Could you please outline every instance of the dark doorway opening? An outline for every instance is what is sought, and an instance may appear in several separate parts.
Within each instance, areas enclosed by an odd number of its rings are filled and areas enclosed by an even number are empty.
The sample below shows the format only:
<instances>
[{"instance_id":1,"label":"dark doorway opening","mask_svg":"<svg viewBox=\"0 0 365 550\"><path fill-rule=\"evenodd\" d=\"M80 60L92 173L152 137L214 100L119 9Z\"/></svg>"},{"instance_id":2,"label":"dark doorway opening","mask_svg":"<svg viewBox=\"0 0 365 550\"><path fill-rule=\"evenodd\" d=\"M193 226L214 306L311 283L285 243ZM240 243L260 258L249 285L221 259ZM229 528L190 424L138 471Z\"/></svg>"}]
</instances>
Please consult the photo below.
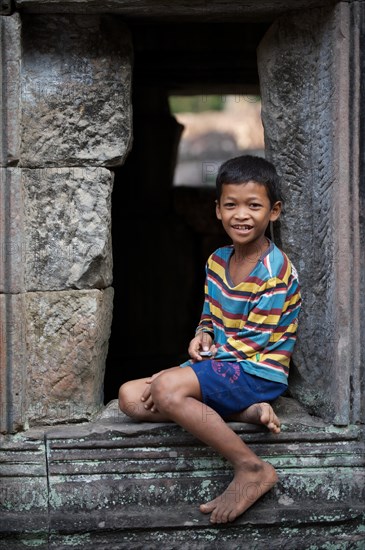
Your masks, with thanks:
<instances>
[{"instance_id":1,"label":"dark doorway opening","mask_svg":"<svg viewBox=\"0 0 365 550\"><path fill-rule=\"evenodd\" d=\"M270 23L239 23L131 25L134 48L133 97L133 147L124 165L116 170L112 202L113 274L115 294L112 329L107 360L104 390L105 403L117 397L118 389L123 382L132 378L147 376L159 370L178 364L187 358L187 347L198 322L203 298L204 266L208 255L217 247L227 243L226 237L215 217L215 195L213 187L173 187L173 179L182 127L170 113L168 97L172 95L198 95L204 101L207 94L259 94L259 83L255 50Z\"/></svg>"}]
</instances>

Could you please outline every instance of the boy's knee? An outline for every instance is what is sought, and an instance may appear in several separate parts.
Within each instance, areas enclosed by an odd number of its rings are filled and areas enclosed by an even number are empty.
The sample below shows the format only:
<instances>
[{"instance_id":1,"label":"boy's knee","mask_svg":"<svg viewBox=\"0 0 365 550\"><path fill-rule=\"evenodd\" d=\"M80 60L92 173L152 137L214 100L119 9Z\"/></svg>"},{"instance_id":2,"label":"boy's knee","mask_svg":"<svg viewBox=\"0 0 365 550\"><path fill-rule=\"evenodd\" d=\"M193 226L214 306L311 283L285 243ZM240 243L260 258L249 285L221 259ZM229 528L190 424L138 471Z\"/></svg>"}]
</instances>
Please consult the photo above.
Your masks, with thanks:
<instances>
[{"instance_id":1,"label":"boy's knee","mask_svg":"<svg viewBox=\"0 0 365 550\"><path fill-rule=\"evenodd\" d=\"M125 393L124 390L124 383L119 389L118 396L118 401L119 407L122 411L123 410Z\"/></svg>"},{"instance_id":2,"label":"boy's knee","mask_svg":"<svg viewBox=\"0 0 365 550\"><path fill-rule=\"evenodd\" d=\"M167 385L165 380L165 376L162 374L156 378L151 384L151 394L152 398L155 403L162 400L167 389L166 387Z\"/></svg>"},{"instance_id":3,"label":"boy's knee","mask_svg":"<svg viewBox=\"0 0 365 550\"><path fill-rule=\"evenodd\" d=\"M120 410L126 414L128 414L128 411L130 407L130 392L128 386L129 386L128 382L127 382L120 387L118 394L118 402Z\"/></svg>"},{"instance_id":4,"label":"boy's knee","mask_svg":"<svg viewBox=\"0 0 365 550\"><path fill-rule=\"evenodd\" d=\"M162 374L153 381L151 385L151 394L153 402L157 405L158 410L167 412L172 409L179 404L180 397L179 392L174 389L175 384L174 384L170 373L165 373L167 374Z\"/></svg>"}]
</instances>

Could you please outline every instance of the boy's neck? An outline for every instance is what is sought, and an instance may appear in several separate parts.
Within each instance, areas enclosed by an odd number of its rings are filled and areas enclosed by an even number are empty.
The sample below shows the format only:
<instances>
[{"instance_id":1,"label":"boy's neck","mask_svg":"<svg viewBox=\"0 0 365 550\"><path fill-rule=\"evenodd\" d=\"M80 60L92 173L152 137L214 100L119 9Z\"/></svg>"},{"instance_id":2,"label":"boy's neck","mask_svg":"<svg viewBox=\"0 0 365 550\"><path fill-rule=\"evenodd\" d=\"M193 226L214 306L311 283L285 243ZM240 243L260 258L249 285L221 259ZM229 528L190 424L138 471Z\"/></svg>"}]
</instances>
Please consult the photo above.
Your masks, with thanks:
<instances>
[{"instance_id":1,"label":"boy's neck","mask_svg":"<svg viewBox=\"0 0 365 550\"><path fill-rule=\"evenodd\" d=\"M234 245L234 249L233 260L238 263L249 261L251 262L256 259L256 261L260 258L269 247L270 243L269 239L264 235L261 241L251 244L240 246Z\"/></svg>"}]
</instances>

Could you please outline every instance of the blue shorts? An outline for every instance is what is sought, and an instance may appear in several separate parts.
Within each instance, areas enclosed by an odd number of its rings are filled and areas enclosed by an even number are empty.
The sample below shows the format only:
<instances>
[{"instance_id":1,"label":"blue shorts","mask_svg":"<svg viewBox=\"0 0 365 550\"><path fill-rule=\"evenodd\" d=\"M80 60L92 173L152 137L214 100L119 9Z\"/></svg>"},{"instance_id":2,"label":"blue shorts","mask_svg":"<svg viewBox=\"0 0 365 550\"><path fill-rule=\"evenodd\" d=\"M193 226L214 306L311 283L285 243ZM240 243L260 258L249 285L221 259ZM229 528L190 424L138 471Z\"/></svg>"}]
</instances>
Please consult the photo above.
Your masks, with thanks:
<instances>
[{"instance_id":1,"label":"blue shorts","mask_svg":"<svg viewBox=\"0 0 365 550\"><path fill-rule=\"evenodd\" d=\"M203 403L210 407L223 417L240 412L253 404L263 402L269 402L275 400L287 390L287 386L285 384L268 380L250 374L244 371L238 363L212 360L203 360L190 365L199 380Z\"/></svg>"}]
</instances>

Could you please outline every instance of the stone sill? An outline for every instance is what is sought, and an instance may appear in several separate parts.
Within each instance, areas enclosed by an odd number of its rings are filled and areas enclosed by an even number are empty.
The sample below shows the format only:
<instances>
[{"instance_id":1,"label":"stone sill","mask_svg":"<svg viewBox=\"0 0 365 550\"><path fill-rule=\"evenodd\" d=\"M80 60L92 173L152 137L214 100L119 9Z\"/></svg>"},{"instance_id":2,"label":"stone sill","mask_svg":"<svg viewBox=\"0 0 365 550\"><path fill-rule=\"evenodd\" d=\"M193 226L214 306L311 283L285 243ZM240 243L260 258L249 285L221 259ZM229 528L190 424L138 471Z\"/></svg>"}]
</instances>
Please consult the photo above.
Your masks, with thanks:
<instances>
[{"instance_id":1,"label":"stone sill","mask_svg":"<svg viewBox=\"0 0 365 550\"><path fill-rule=\"evenodd\" d=\"M137 422L127 416L119 410L117 400L112 400L101 413L95 416L93 421L71 424L64 424L33 427L26 431L13 436L4 436L11 439L25 436L28 440L46 438L50 440L64 439L81 440L91 437L103 439L106 432L120 436L140 438L147 438L152 446L155 440L156 445L161 445L161 438L168 438L169 445L181 446L195 442L202 446L196 439L174 423L159 423ZM364 439L365 426L351 425L343 427L334 425L319 418L309 415L301 405L294 399L281 397L275 403L275 410L281 421L281 434L272 434L263 426L234 422L228 423L235 432L241 435L248 444L258 442L277 443L327 441L352 441Z\"/></svg>"},{"instance_id":2,"label":"stone sill","mask_svg":"<svg viewBox=\"0 0 365 550\"><path fill-rule=\"evenodd\" d=\"M276 407L282 420L282 432L275 436L262 427L230 422L231 427L261 456L276 467L280 482L232 525L211 527L208 517L199 512L198 503L211 499L225 488L233 475L229 464L212 450L173 423L154 424L133 422L118 411L116 400L111 402L94 422L76 425L46 426L0 439L0 473L2 484L0 504L0 536L12 549L13 540L25 540L25 545L36 540L43 541L41 548L78 548L78 536L87 537L89 550L107 549L111 541L118 548L130 548L131 540L142 545L148 541L148 548L160 548L156 536L171 548L207 548L204 541L223 536L236 549L235 538L245 536L250 548L279 548L285 531L285 547L298 550L307 536L324 537L323 541L339 541L347 537L365 542L362 528L365 518L365 506L363 498L365 474L362 428L358 426L336 427L308 415L293 400L282 398Z\"/></svg>"}]
</instances>

